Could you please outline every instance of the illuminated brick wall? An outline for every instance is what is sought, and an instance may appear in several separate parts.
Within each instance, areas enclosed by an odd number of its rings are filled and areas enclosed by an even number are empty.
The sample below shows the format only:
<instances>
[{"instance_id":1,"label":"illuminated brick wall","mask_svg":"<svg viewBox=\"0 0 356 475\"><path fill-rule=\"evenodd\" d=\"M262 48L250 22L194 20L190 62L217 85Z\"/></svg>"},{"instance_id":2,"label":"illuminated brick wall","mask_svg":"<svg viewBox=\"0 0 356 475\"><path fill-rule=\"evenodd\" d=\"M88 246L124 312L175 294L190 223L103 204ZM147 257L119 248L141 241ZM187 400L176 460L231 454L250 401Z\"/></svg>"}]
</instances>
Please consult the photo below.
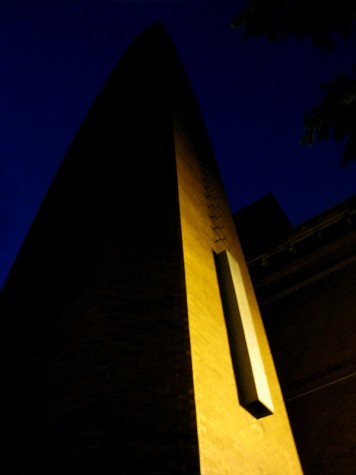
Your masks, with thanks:
<instances>
[{"instance_id":1,"label":"illuminated brick wall","mask_svg":"<svg viewBox=\"0 0 356 475\"><path fill-rule=\"evenodd\" d=\"M194 98L173 47L161 28L155 27L136 39L103 88L72 144L47 194L2 292L1 309L4 316L7 351L11 356L6 379L10 394L7 430L8 450L14 473L223 474L298 474L300 468L268 346L213 156ZM257 419L240 404L233 370L213 254L228 249L238 265L262 356L275 414Z\"/></svg>"},{"instance_id":2,"label":"illuminated brick wall","mask_svg":"<svg viewBox=\"0 0 356 475\"><path fill-rule=\"evenodd\" d=\"M240 247L231 214L211 150L207 145L209 142L202 130L195 136L199 120L196 112L177 107L175 126L176 147L185 272L193 369L194 389L198 432L201 473L219 475L223 472L229 474L296 474L301 472L299 463L265 334L243 256ZM218 254L227 249L238 263L244 288L252 314L274 407L274 414L257 419L241 405L232 364L226 327L214 261L214 253Z\"/></svg>"}]
</instances>

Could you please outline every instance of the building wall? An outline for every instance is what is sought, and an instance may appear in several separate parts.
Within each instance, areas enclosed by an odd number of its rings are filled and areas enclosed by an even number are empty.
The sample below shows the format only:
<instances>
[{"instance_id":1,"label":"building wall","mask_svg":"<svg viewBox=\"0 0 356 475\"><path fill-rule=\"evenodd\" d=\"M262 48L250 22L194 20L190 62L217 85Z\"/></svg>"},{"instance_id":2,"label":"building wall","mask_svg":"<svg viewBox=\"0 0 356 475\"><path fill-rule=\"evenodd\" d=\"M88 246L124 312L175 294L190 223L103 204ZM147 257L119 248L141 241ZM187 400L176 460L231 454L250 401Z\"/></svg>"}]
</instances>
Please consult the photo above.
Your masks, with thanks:
<instances>
[{"instance_id":1,"label":"building wall","mask_svg":"<svg viewBox=\"0 0 356 475\"><path fill-rule=\"evenodd\" d=\"M300 468L284 405L263 327L208 139L191 90L181 64L168 37L160 27L154 27L136 39L103 88L75 138L47 194L1 294L1 311L4 316L7 354L12 356L5 379L10 397L6 427L9 459L14 473L131 473L154 474L298 474ZM258 420L239 404L213 254L227 248L237 261L256 329L274 405L274 414ZM219 206L219 219L208 213L212 202ZM217 199L208 196L208 187L212 187Z\"/></svg>"},{"instance_id":2,"label":"building wall","mask_svg":"<svg viewBox=\"0 0 356 475\"><path fill-rule=\"evenodd\" d=\"M352 475L356 464L355 451L356 422L353 409L356 391L356 353L355 349L356 331L356 256L355 252L356 232L356 197L350 199L301 225L263 254L255 255L249 262L249 266L278 374L301 461L305 474L329 474Z\"/></svg>"},{"instance_id":3,"label":"building wall","mask_svg":"<svg viewBox=\"0 0 356 475\"><path fill-rule=\"evenodd\" d=\"M353 474L355 465L355 435L356 423L353 409L356 392L356 362L355 345L356 331L355 320L356 296L354 291L356 284L356 266L352 263L262 308L266 326L284 393L288 412L305 474Z\"/></svg>"},{"instance_id":4,"label":"building wall","mask_svg":"<svg viewBox=\"0 0 356 475\"><path fill-rule=\"evenodd\" d=\"M102 90L76 136L49 190L4 288L2 298L7 354L11 355L7 385L11 396L8 423L12 473L145 473L199 474L199 461L180 223L177 177L173 136L169 75L171 59L164 63L166 35L152 31L135 41Z\"/></svg>"},{"instance_id":5,"label":"building wall","mask_svg":"<svg viewBox=\"0 0 356 475\"><path fill-rule=\"evenodd\" d=\"M223 472L227 474L293 474L302 473L270 351L245 262L236 233L231 213L211 151L194 137L194 128L184 113L178 109L175 122L175 140L178 174L180 209L183 243L185 273L193 369L194 393L197 419L201 473L219 475ZM227 248L239 264L242 282L253 317L274 406L274 415L257 419L241 405L231 360L231 355L214 260L213 252L218 253ZM192 124L198 124L197 119L193 116Z\"/></svg>"}]
</instances>

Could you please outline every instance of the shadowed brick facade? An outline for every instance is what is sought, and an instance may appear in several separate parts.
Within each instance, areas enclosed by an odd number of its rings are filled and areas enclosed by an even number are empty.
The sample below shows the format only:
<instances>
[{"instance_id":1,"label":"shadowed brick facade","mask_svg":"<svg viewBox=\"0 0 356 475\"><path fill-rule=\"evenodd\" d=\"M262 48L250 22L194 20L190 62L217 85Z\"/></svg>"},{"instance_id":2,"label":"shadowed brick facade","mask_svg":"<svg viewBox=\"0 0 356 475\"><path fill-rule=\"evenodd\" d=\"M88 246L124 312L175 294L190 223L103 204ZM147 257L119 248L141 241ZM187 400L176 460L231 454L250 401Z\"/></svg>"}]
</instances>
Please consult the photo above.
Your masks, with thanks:
<instances>
[{"instance_id":1,"label":"shadowed brick facade","mask_svg":"<svg viewBox=\"0 0 356 475\"><path fill-rule=\"evenodd\" d=\"M50 187L2 291L1 310L5 329L7 354L12 355L5 374L10 396L7 423L8 454L15 474L47 473L78 474L90 473L141 474L299 474L300 466L270 352L232 219L206 132L195 99L173 45L161 27L155 26L136 38L106 83L78 132ZM240 404L220 294L214 256L226 250L238 264L241 287L251 314L273 404L273 414L258 418Z\"/></svg>"},{"instance_id":2,"label":"shadowed brick facade","mask_svg":"<svg viewBox=\"0 0 356 475\"><path fill-rule=\"evenodd\" d=\"M285 400L301 462L306 475L354 475L356 463L356 420L355 416L356 376L356 202L355 196L293 229L288 230L284 224L280 230L281 240L276 235L270 239L270 246L263 249L254 234L258 223L263 226L262 213L266 224L281 214L271 197L267 196L236 215L237 230L243 227L249 268L260 307ZM282 215L281 224L286 219Z\"/></svg>"}]
</instances>

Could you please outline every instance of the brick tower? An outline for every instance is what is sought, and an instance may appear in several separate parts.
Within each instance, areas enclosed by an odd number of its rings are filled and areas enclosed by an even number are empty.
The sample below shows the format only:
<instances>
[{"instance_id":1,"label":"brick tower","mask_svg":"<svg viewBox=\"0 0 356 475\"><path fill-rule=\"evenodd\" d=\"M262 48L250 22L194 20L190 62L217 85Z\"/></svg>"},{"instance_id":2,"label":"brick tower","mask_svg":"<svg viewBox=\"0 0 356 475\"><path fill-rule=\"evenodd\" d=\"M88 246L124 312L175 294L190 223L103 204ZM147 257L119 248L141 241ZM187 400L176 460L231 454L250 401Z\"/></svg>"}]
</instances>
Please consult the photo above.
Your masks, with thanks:
<instances>
[{"instance_id":1,"label":"brick tower","mask_svg":"<svg viewBox=\"0 0 356 475\"><path fill-rule=\"evenodd\" d=\"M157 24L136 38L109 78L79 130L50 187L1 293L1 311L5 329L7 354L12 355L7 365L6 382L10 394L7 431L12 472L22 474L225 474L301 474L299 462L270 352L235 229L203 121L185 73L169 37Z\"/></svg>"}]
</instances>

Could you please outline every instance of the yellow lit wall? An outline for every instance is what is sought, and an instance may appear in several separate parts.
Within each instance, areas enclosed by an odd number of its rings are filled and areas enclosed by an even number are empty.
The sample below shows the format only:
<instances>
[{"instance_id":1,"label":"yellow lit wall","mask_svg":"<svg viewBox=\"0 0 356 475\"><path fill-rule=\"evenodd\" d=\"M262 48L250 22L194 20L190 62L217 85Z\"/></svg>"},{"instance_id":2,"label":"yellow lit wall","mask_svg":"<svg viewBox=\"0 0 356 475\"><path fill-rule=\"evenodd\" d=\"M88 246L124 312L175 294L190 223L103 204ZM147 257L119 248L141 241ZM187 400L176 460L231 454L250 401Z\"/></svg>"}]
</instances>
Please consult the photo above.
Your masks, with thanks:
<instances>
[{"instance_id":1,"label":"yellow lit wall","mask_svg":"<svg viewBox=\"0 0 356 475\"><path fill-rule=\"evenodd\" d=\"M200 155L200 151L176 120L175 125L175 142L178 177L180 210L192 359L201 473L205 475L244 474L296 475L302 473L273 362L243 255L241 250L223 188L211 161L208 166ZM256 331L274 407L274 414L258 419L240 405L230 353L228 338L215 266L213 252L218 253L227 248L239 264Z\"/></svg>"}]
</instances>

